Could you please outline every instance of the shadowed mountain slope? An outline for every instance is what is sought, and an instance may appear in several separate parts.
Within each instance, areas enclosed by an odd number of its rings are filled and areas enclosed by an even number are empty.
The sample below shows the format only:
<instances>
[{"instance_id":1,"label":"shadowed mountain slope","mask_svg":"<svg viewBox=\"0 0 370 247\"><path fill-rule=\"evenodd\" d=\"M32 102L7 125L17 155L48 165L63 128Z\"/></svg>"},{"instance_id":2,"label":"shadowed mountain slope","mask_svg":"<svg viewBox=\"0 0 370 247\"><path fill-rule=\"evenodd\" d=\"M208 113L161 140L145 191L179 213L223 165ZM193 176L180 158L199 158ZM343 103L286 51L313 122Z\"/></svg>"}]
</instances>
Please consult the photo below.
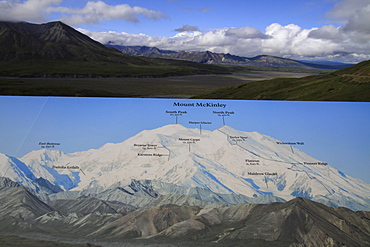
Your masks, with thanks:
<instances>
[{"instance_id":1,"label":"shadowed mountain slope","mask_svg":"<svg viewBox=\"0 0 370 247\"><path fill-rule=\"evenodd\" d=\"M2 49L0 51L4 62L5 61L35 59L81 59L84 61L114 61L126 64L131 62L135 64L146 63L142 60L127 56L123 56L113 49L108 49L100 43L93 40L87 36L75 30L69 26L61 22L52 22L44 24L33 24L24 22L18 23L0 22L0 40Z\"/></svg>"},{"instance_id":2,"label":"shadowed mountain slope","mask_svg":"<svg viewBox=\"0 0 370 247\"><path fill-rule=\"evenodd\" d=\"M24 187L20 186L21 187L0 187L0 198L1 204L0 217L12 217L18 219L31 219L39 216L46 213L53 211L53 209L41 201L33 194Z\"/></svg>"},{"instance_id":3,"label":"shadowed mountain slope","mask_svg":"<svg viewBox=\"0 0 370 247\"><path fill-rule=\"evenodd\" d=\"M96 236L100 236L112 238L129 238L146 237L154 235L166 229L175 224L186 220L190 218L194 218L196 214L200 211L200 207L195 207L171 205L165 205L160 207L135 212L125 216L103 227L91 235Z\"/></svg>"},{"instance_id":4,"label":"shadowed mountain slope","mask_svg":"<svg viewBox=\"0 0 370 247\"><path fill-rule=\"evenodd\" d=\"M56 210L66 215L71 212L75 212L80 216L84 216L93 213L107 214L111 214L120 213L125 214L128 212L134 211L135 208L129 205L117 202L106 202L92 197L82 196L75 199L70 199L66 200L60 199L58 200L48 201L47 204Z\"/></svg>"}]
</instances>

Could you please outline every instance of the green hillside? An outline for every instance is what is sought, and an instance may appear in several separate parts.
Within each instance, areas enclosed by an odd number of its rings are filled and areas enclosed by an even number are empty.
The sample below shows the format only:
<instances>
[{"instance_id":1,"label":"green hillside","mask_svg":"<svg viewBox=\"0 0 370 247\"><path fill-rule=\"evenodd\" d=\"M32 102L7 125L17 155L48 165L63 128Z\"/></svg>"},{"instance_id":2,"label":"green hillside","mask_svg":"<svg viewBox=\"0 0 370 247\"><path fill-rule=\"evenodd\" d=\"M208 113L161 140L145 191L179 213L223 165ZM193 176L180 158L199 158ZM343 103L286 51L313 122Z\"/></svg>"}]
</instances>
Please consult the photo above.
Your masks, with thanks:
<instances>
[{"instance_id":1,"label":"green hillside","mask_svg":"<svg viewBox=\"0 0 370 247\"><path fill-rule=\"evenodd\" d=\"M312 100L325 101L370 101L370 60L359 63L359 64L324 75L311 76L300 78L280 78L269 80L257 81L221 88L206 94L199 95L193 98L224 99L238 99L261 100L303 100L308 101Z\"/></svg>"}]
</instances>

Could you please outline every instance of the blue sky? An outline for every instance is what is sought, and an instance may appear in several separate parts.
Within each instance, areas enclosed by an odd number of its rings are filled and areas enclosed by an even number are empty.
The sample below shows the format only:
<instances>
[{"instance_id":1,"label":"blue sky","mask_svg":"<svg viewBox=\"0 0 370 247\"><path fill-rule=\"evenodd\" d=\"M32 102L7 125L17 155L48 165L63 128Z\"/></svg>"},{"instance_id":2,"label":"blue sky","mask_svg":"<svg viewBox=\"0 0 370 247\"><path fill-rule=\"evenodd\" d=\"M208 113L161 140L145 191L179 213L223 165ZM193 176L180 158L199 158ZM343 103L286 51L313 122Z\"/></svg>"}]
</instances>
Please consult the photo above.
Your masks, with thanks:
<instances>
[{"instance_id":1,"label":"blue sky","mask_svg":"<svg viewBox=\"0 0 370 247\"><path fill-rule=\"evenodd\" d=\"M144 6L148 9L158 11L163 13L163 18L156 20L152 20L139 17L139 22L123 22L117 21L113 23L108 21L102 23L91 25L81 25L81 27L97 31L111 31L124 32L136 34L141 33L147 34L153 36L170 36L176 34L175 30L180 28L185 25L196 26L201 30L214 29L228 27L241 27L246 25L257 28L262 31L269 25L276 22L282 25L286 25L294 23L304 28L318 27L327 24L328 20L325 16L332 6L333 8L333 2L325 1L304 1L300 0L294 1L273 1L269 0L251 1L246 1L240 0L238 1L206 1L126 1L124 3L134 6ZM71 1L75 4L70 6L82 8L84 5L83 1ZM115 5L118 1L104 1L108 4Z\"/></svg>"},{"instance_id":2,"label":"blue sky","mask_svg":"<svg viewBox=\"0 0 370 247\"><path fill-rule=\"evenodd\" d=\"M357 62L370 59L370 0L248 0L213 1L209 0L129 0L125 1L109 0L94 0L90 1L80 0L1 0L0 5L0 20L27 21L38 23L56 20L61 20L102 43L113 42L120 45L140 45L153 46L163 49L200 51L209 50L215 52L229 53L248 57L265 54L297 59L326 60L349 62Z\"/></svg>"},{"instance_id":3,"label":"blue sky","mask_svg":"<svg viewBox=\"0 0 370 247\"><path fill-rule=\"evenodd\" d=\"M187 107L175 107L173 102L188 103L206 102L226 104L226 108L214 108L218 110L234 111L235 115L225 117L226 124L236 129L249 132L256 131L285 142L305 142L304 146L298 147L308 154L329 164L349 175L370 183L370 148L369 144L370 134L369 126L370 118L370 103L318 102L256 101L207 100L141 99L34 97L8 97L2 96L0 100L0 152L11 156L20 157L33 150L41 149L38 142L56 142L61 144L57 149L68 153L98 148L107 143L119 143L146 129L153 129L175 123L176 119L165 112L184 109L188 114L178 117L178 122L186 127L192 128L199 127L189 124L189 121L211 121L212 125L203 125L202 129L214 130L223 125L222 118L212 113L213 108Z\"/></svg>"}]
</instances>

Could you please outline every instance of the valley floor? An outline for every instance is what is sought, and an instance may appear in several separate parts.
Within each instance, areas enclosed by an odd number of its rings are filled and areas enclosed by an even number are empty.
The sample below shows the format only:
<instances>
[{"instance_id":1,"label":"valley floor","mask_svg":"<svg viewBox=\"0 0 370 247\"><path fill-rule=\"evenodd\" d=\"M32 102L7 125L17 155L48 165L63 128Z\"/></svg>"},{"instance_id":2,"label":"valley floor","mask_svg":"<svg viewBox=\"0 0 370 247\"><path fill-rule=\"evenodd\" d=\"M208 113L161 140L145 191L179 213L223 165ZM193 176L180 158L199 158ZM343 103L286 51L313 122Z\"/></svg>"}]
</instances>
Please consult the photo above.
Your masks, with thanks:
<instances>
[{"instance_id":1,"label":"valley floor","mask_svg":"<svg viewBox=\"0 0 370 247\"><path fill-rule=\"evenodd\" d=\"M105 97L128 97L151 98L188 98L215 90L222 87L235 85L251 81L255 81L276 78L297 78L312 75L308 73L286 72L262 71L255 71L247 73L242 73L227 75L206 75L180 76L160 78L8 78L0 78L0 95L49 96L82 96Z\"/></svg>"}]
</instances>

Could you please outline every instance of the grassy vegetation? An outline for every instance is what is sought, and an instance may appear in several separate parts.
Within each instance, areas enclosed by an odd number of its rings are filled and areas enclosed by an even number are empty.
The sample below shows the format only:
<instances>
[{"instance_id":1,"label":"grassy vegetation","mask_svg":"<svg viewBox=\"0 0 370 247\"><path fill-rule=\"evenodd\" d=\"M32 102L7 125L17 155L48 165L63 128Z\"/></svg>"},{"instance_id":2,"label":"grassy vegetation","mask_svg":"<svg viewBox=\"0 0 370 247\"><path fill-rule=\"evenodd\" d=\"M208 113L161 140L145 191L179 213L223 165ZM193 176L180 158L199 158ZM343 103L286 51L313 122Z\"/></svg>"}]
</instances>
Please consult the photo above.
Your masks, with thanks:
<instances>
[{"instance_id":1,"label":"grassy vegetation","mask_svg":"<svg viewBox=\"0 0 370 247\"><path fill-rule=\"evenodd\" d=\"M284 69L256 67L201 64L187 61L154 58L130 57L125 61L126 54L121 54L118 62L93 60L85 61L78 59L50 59L36 58L25 60L18 59L12 62L0 62L0 76L12 78L10 79L0 79L0 95L54 96L115 97L169 97L186 98L211 91L223 86L238 84L243 81L238 78L204 78L204 82L198 79L190 78L172 80L167 80L168 77L175 76L198 75L230 75L234 73L268 72L297 73L323 73L323 70ZM144 78L142 81L135 81L128 78ZM28 78L44 78L37 81L32 81ZM63 81L53 81L53 78L63 78ZM127 78L126 80L119 81L115 78ZM155 81L155 78L164 78L160 81ZM101 78L112 78L108 81ZM219 85L221 80L224 85ZM50 83L46 83L46 77ZM261 79L267 78L262 75ZM90 82L85 80L91 78ZM75 79L84 79L79 81Z\"/></svg>"},{"instance_id":2,"label":"grassy vegetation","mask_svg":"<svg viewBox=\"0 0 370 247\"><path fill-rule=\"evenodd\" d=\"M233 73L247 73L256 71L265 72L274 72L295 73L300 73L319 74L326 74L331 72L334 70L322 69L313 69L293 68L283 68L267 67L249 66L245 66L225 65L219 65L217 66L225 68L225 71Z\"/></svg>"},{"instance_id":3,"label":"grassy vegetation","mask_svg":"<svg viewBox=\"0 0 370 247\"><path fill-rule=\"evenodd\" d=\"M160 59L156 59L153 63L149 63L145 65L127 64L104 62L96 62L92 61L86 62L75 60L48 60L44 61L36 60L31 60L14 63L12 62L0 62L0 76L17 77L67 77L71 78L76 77L88 78L101 77L161 77L186 75L205 74L217 74L232 73L229 69L213 65L204 65L191 62ZM150 61L152 58L148 58Z\"/></svg>"},{"instance_id":4,"label":"grassy vegetation","mask_svg":"<svg viewBox=\"0 0 370 247\"><path fill-rule=\"evenodd\" d=\"M364 81L360 79L361 76L368 77L370 76L370 60L366 61L364 61L359 63L354 66L353 66L333 72L333 74L340 75L348 75L353 76L354 81L358 81L369 82L369 80L368 78L364 80Z\"/></svg>"},{"instance_id":5,"label":"grassy vegetation","mask_svg":"<svg viewBox=\"0 0 370 247\"><path fill-rule=\"evenodd\" d=\"M129 95L127 95L116 93L112 93L101 90L95 90L83 89L70 86L56 85L37 85L25 82L21 80L0 79L0 95L23 96L21 95L34 96L65 96L92 97L96 96L103 97L125 97Z\"/></svg>"},{"instance_id":6,"label":"grassy vegetation","mask_svg":"<svg viewBox=\"0 0 370 247\"><path fill-rule=\"evenodd\" d=\"M0 235L0 246L5 247L41 247L39 246L48 247L93 247L97 245L85 244L71 244L59 242L55 242L49 241L39 240L21 237L16 236L12 235L8 236Z\"/></svg>"},{"instance_id":7,"label":"grassy vegetation","mask_svg":"<svg viewBox=\"0 0 370 247\"><path fill-rule=\"evenodd\" d=\"M108 78L14 78L0 79L0 95L15 95L48 96L84 96L107 97L126 97L175 98L186 98L205 93L227 86L236 85L246 81L269 79L277 77L301 77L308 74L282 72L260 71L253 71L248 73L244 73L221 75L197 75L193 76L161 77L154 78L152 77L140 77L134 78L132 77Z\"/></svg>"},{"instance_id":8,"label":"grassy vegetation","mask_svg":"<svg viewBox=\"0 0 370 247\"><path fill-rule=\"evenodd\" d=\"M81 77L85 78L106 77L162 77L207 74L218 74L247 73L253 71L270 71L283 72L306 73L328 73L328 70L312 69L276 68L259 67L249 66L237 66L219 65L203 64L187 61L156 58L144 57L137 57L129 56L122 53L119 61L104 61L94 60L84 61L81 59L51 59L35 58L26 60L0 61L0 76L17 77L61 77L66 78Z\"/></svg>"},{"instance_id":9,"label":"grassy vegetation","mask_svg":"<svg viewBox=\"0 0 370 247\"><path fill-rule=\"evenodd\" d=\"M240 99L263 100L299 100L338 101L359 101L370 102L370 64L367 60L366 62L360 63L358 67L354 66L324 75L311 76L300 78L280 78L269 80L257 81L221 88L211 92L193 97L196 98L226 99Z\"/></svg>"}]
</instances>

